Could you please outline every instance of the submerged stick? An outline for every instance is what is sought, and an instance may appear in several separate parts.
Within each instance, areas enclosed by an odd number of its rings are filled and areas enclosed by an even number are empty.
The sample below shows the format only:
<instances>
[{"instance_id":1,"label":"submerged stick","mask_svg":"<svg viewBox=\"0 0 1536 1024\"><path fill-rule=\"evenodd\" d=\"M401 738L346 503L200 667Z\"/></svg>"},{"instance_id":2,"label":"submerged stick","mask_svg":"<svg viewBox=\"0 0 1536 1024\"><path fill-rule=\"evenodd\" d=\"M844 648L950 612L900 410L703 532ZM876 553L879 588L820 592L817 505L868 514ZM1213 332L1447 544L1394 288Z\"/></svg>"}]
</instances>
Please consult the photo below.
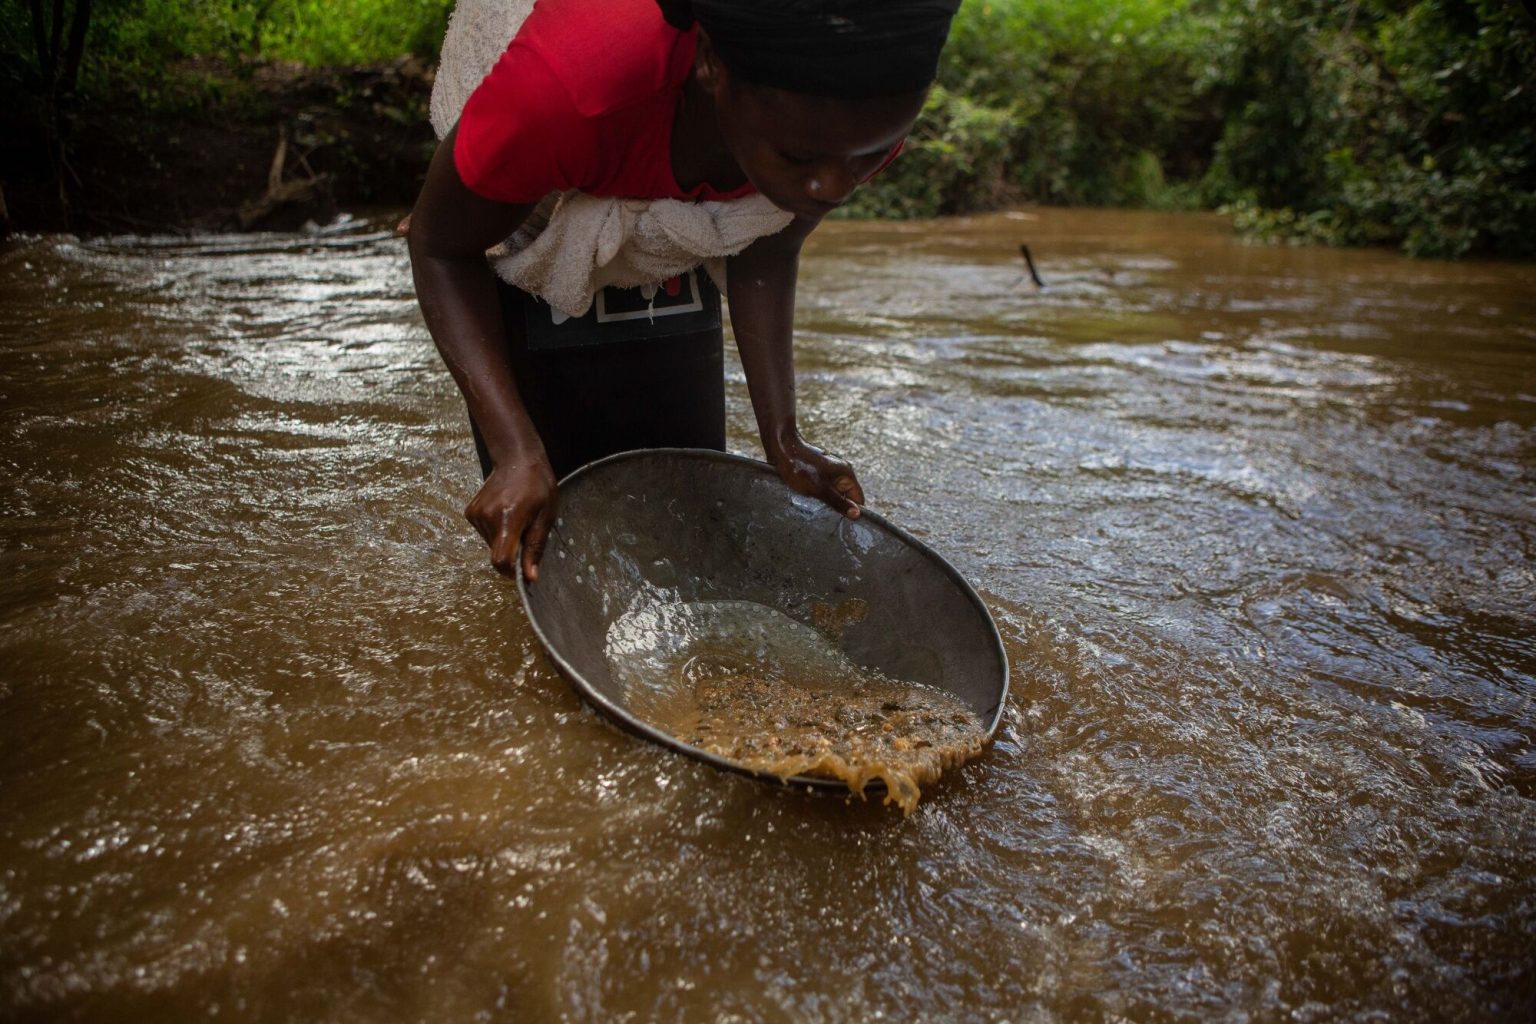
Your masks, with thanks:
<instances>
[{"instance_id":1,"label":"submerged stick","mask_svg":"<svg viewBox=\"0 0 1536 1024\"><path fill-rule=\"evenodd\" d=\"M1046 286L1037 271L1028 246L1026 244L1020 243L1020 250L1031 278L1037 288L1042 289Z\"/></svg>"}]
</instances>

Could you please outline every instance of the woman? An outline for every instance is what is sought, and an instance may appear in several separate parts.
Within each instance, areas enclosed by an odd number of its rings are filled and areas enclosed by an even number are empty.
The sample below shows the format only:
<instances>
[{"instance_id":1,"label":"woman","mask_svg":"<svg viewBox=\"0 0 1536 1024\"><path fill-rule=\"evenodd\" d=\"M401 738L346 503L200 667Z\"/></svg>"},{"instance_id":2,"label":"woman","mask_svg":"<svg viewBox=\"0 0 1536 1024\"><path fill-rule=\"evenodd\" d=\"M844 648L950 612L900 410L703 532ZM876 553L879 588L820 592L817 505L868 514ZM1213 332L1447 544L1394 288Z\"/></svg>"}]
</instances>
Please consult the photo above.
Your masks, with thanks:
<instances>
[{"instance_id":1,"label":"woman","mask_svg":"<svg viewBox=\"0 0 1536 1024\"><path fill-rule=\"evenodd\" d=\"M497 281L485 254L523 226L547 194L559 192L660 200L732 200L757 192L793 219L729 256L726 266L728 306L765 452L786 483L854 518L864 495L850 466L804 440L797 429L791 344L797 262L801 244L822 218L893 157L921 109L956 0L540 0L438 148L410 222L409 241L416 289L429 330L466 400L487 478L465 513L489 545L494 566L511 575L521 544L523 573L532 581L556 512L556 477L604 453L659 445L724 448L721 332L716 322L664 334L653 314L569 327L532 296ZM705 316L713 296L695 274L687 285ZM563 325L571 337L543 337Z\"/></svg>"}]
</instances>

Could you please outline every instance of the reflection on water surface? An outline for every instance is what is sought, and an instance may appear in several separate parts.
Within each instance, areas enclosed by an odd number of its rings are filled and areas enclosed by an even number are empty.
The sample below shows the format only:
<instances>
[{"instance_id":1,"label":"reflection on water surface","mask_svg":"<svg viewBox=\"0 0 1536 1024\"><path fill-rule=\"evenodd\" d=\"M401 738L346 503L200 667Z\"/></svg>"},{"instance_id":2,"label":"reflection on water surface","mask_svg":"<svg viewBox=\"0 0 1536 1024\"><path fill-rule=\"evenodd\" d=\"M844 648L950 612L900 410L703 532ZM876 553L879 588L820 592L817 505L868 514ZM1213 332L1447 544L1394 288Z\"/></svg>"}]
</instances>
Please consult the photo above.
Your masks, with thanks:
<instances>
[{"instance_id":1,"label":"reflection on water surface","mask_svg":"<svg viewBox=\"0 0 1536 1024\"><path fill-rule=\"evenodd\" d=\"M876 806L774 790L633 741L584 710L539 654L514 598L458 514L477 478L459 403L418 321L401 244L382 232L105 243L25 241L0 252L5 536L0 606L0 1007L22 1019L670 1020L1523 1019L1532 1012L1536 868L1536 270L1508 265L1409 263L1385 253L1241 247L1209 218L1044 211L936 224L827 225L804 259L799 349L805 431L855 461L872 502L958 563L996 610L1015 672L1011 706L993 751L944 780L906 821ZM750 452L755 433L739 369L732 372L732 442ZM1049 288L1035 292L1017 254L1029 242Z\"/></svg>"}]
</instances>

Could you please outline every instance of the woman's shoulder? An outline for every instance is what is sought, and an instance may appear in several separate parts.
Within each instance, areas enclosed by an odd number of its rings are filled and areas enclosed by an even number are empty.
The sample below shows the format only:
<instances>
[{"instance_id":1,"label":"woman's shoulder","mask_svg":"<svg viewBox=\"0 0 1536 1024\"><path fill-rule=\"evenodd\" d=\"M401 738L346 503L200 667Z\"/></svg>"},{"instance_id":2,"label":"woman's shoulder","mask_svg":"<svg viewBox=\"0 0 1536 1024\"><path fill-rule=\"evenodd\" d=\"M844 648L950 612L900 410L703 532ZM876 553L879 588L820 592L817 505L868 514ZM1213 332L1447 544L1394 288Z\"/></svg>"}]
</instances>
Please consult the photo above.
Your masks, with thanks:
<instances>
[{"instance_id":1,"label":"woman's shoulder","mask_svg":"<svg viewBox=\"0 0 1536 1024\"><path fill-rule=\"evenodd\" d=\"M596 119L680 86L693 62L696 30L682 33L666 23L655 0L538 0L512 45L528 48L561 84L579 115Z\"/></svg>"}]
</instances>

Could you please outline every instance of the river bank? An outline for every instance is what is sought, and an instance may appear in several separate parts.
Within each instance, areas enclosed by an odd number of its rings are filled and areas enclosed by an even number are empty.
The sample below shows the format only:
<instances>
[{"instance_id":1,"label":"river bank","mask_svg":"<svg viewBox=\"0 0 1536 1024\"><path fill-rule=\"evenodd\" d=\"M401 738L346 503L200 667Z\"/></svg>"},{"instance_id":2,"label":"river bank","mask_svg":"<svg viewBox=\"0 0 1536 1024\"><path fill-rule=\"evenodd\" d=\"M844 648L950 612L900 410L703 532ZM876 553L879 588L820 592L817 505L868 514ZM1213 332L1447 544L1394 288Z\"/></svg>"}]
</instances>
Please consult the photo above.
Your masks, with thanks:
<instances>
[{"instance_id":1,"label":"river bank","mask_svg":"<svg viewBox=\"0 0 1536 1024\"><path fill-rule=\"evenodd\" d=\"M912 218L978 213L1022 204L1163 210L1226 209L1246 236L1276 241L1388 247L1428 258L1536 258L1536 85L1530 71L1536 26L1531 2L1362 4L1356 1L1126 0L1068 6L1036 0L964 4L953 24L934 90L900 160L857 197L855 215ZM453 0L262 0L113 4L0 0L0 235L8 199L14 229L107 232L293 226L334 212L410 202L429 141L421 111ZM49 97L62 97L74 114L62 150L47 129ZM290 139L276 182L268 181L282 132ZM416 62L387 63L408 52Z\"/></svg>"},{"instance_id":2,"label":"river bank","mask_svg":"<svg viewBox=\"0 0 1536 1024\"><path fill-rule=\"evenodd\" d=\"M0 155L0 232L69 232L92 234L293 229L310 220L325 223L342 211L407 206L413 201L436 141L426 118L434 68L409 57L379 65L318 69L277 62L235 64L208 60L181 62L152 97L133 90L105 94L64 113L62 160L42 104L23 99L0 105L0 133L13 142Z\"/></svg>"}]
</instances>

